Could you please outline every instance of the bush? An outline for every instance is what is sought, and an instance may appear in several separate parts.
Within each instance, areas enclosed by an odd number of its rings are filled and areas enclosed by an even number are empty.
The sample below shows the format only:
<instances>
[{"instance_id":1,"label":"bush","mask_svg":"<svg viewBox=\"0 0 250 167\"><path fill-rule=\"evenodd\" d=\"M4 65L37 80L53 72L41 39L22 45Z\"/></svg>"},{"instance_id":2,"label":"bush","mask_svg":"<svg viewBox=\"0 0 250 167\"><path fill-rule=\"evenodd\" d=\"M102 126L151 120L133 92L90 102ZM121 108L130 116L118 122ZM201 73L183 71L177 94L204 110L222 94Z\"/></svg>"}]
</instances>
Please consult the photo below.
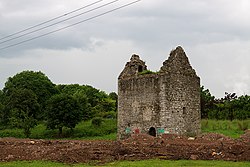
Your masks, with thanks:
<instances>
[{"instance_id":1,"label":"bush","mask_svg":"<svg viewBox=\"0 0 250 167\"><path fill-rule=\"evenodd\" d=\"M95 126L100 127L103 121L104 120L100 117L96 117L92 119L92 125Z\"/></svg>"},{"instance_id":2,"label":"bush","mask_svg":"<svg viewBox=\"0 0 250 167\"><path fill-rule=\"evenodd\" d=\"M25 136L22 130L23 129L18 129L14 128L16 129L12 128L14 129L5 129L0 131L0 138L7 137L12 137L21 138L25 138Z\"/></svg>"},{"instance_id":3,"label":"bush","mask_svg":"<svg viewBox=\"0 0 250 167\"><path fill-rule=\"evenodd\" d=\"M93 125L91 120L87 121L82 121L76 125L73 132L70 128L64 127L63 128L63 133L59 137L58 132L55 128L55 130L47 129L46 127L46 123L44 122L39 122L39 124L31 130L31 134L30 138L37 139L55 139L59 138L78 139L95 139L96 136L99 139L108 139L105 137L110 137L108 138L114 140L116 139L117 125L117 120L115 119L102 119L101 125L100 127L94 126ZM10 128L0 130L0 138L4 137L8 137L25 138L25 136L22 129L18 129L9 127Z\"/></svg>"},{"instance_id":4,"label":"bush","mask_svg":"<svg viewBox=\"0 0 250 167\"><path fill-rule=\"evenodd\" d=\"M117 112L113 111L108 111L110 112L100 112L96 114L96 117L100 117L110 119L116 119L117 117Z\"/></svg>"}]
</instances>

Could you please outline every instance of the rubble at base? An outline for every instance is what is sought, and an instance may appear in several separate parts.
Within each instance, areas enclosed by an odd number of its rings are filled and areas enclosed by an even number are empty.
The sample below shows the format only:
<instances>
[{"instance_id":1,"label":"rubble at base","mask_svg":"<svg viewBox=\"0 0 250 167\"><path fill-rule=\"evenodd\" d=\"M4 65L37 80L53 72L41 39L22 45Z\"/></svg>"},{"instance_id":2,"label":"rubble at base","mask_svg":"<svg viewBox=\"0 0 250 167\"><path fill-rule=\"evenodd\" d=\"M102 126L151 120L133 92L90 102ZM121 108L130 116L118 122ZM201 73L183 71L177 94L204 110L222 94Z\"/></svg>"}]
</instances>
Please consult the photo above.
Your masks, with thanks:
<instances>
[{"instance_id":1,"label":"rubble at base","mask_svg":"<svg viewBox=\"0 0 250 167\"><path fill-rule=\"evenodd\" d=\"M36 140L26 139L4 138L0 139L0 161L35 160L45 160L69 163L86 163L96 161L103 163L121 160L141 160L159 158L157 159L179 160L177 159L208 160L219 160L242 161L250 161L250 131L248 130L240 139L232 139L226 136L220 134L210 133L201 135L189 140L188 137L168 134L161 137L154 137L144 134L136 134L125 140L113 141L107 141L69 140Z\"/></svg>"}]
</instances>

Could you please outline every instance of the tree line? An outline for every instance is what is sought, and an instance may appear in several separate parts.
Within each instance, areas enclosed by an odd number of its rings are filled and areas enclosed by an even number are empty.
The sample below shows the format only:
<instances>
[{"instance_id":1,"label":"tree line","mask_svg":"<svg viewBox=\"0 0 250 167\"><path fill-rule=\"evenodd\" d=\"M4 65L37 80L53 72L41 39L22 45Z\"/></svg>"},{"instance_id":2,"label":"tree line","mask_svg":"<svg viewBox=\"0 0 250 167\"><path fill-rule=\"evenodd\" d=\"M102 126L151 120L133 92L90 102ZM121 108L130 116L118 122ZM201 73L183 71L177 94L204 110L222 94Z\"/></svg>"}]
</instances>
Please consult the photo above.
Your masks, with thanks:
<instances>
[{"instance_id":1,"label":"tree line","mask_svg":"<svg viewBox=\"0 0 250 167\"><path fill-rule=\"evenodd\" d=\"M200 90L201 94L201 117L204 119L210 119L227 120L231 120L237 119L239 120L250 119L250 96L246 95L243 95L239 97L237 97L236 93L231 93L225 92L225 96L222 98L216 98L212 96L209 90L210 89L205 89L203 85Z\"/></svg>"},{"instance_id":2,"label":"tree line","mask_svg":"<svg viewBox=\"0 0 250 167\"><path fill-rule=\"evenodd\" d=\"M24 130L24 134L29 137L31 128L35 127L40 122L45 123L48 129L58 129L60 135L64 126L73 130L76 125L81 121L90 120L94 118L116 118L117 112L117 101L118 97L115 92L108 94L93 87L88 85L71 84L69 85L57 85L51 82L51 81L43 72L24 71L8 78L3 89L0 92L0 128L20 128ZM218 99L211 95L210 91L203 86L200 88L201 98L201 117L204 119L211 119L230 120L237 119L241 120L250 118L250 96L244 95L239 97L234 93L225 93L225 97Z\"/></svg>"},{"instance_id":3,"label":"tree line","mask_svg":"<svg viewBox=\"0 0 250 167\"><path fill-rule=\"evenodd\" d=\"M24 134L29 137L31 128L35 126L40 122L44 122L47 126L48 129L58 129L60 135L64 126L73 130L77 123L84 120L89 120L95 117L112 118L116 118L117 104L117 94L114 92L108 94L93 87L88 85L71 84L69 85L57 85L51 82L51 81L43 72L25 71L17 74L12 77L9 77L4 87L0 92L0 128L20 128L24 130Z\"/></svg>"}]
</instances>

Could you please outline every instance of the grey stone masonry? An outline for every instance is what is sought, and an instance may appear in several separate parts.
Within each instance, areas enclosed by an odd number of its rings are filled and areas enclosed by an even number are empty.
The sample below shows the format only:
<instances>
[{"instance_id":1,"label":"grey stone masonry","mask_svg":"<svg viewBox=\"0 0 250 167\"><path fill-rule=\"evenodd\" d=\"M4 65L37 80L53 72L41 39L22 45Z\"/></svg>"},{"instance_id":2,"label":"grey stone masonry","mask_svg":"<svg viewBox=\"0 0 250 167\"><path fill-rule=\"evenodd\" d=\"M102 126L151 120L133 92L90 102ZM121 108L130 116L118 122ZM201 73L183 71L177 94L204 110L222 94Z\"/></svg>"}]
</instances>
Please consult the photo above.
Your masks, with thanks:
<instances>
[{"instance_id":1,"label":"grey stone masonry","mask_svg":"<svg viewBox=\"0 0 250 167\"><path fill-rule=\"evenodd\" d=\"M125 139L133 134L146 133L154 136L158 136L165 134L196 135L200 133L201 129L200 120L201 122L200 109L200 79L196 74L195 70L191 66L187 57L183 49L179 45L175 50L171 51L169 58L163 62L163 65L158 73L148 73L144 71L148 69L144 61L142 61L138 55L132 55L130 61L126 63L125 67L119 76L118 81L118 139Z\"/></svg>"}]
</instances>

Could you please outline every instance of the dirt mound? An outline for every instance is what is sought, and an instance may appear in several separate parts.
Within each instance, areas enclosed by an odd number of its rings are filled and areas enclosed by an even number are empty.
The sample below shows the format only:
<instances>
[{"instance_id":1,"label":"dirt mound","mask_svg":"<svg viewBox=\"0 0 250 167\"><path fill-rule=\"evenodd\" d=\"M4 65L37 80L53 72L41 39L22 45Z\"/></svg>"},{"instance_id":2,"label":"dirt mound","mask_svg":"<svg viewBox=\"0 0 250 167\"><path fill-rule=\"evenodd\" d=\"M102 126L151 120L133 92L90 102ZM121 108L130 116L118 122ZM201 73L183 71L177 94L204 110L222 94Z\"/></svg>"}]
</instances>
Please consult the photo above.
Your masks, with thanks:
<instances>
[{"instance_id":1,"label":"dirt mound","mask_svg":"<svg viewBox=\"0 0 250 167\"><path fill-rule=\"evenodd\" d=\"M143 134L138 135L134 135L125 140L117 141L92 141L70 140L30 140L26 139L4 138L0 139L0 161L32 160L48 160L69 163L73 163L99 162L103 163L118 160L137 160L157 158L164 159L170 159L174 160L179 159L190 159L213 160L250 161L250 143L249 145L250 134L248 130L240 139L234 140L223 135L212 133L202 135L195 138L188 138L183 136L171 135L164 135L160 138L157 138Z\"/></svg>"},{"instance_id":2,"label":"dirt mound","mask_svg":"<svg viewBox=\"0 0 250 167\"><path fill-rule=\"evenodd\" d=\"M219 140L220 141L232 141L233 139L229 137L222 134L214 133L205 133L207 134L203 134L197 137L199 139L204 140L215 141Z\"/></svg>"},{"instance_id":3,"label":"dirt mound","mask_svg":"<svg viewBox=\"0 0 250 167\"><path fill-rule=\"evenodd\" d=\"M240 139L241 139L245 142L250 144L250 128L248 131L247 129L243 135L241 135Z\"/></svg>"}]
</instances>

